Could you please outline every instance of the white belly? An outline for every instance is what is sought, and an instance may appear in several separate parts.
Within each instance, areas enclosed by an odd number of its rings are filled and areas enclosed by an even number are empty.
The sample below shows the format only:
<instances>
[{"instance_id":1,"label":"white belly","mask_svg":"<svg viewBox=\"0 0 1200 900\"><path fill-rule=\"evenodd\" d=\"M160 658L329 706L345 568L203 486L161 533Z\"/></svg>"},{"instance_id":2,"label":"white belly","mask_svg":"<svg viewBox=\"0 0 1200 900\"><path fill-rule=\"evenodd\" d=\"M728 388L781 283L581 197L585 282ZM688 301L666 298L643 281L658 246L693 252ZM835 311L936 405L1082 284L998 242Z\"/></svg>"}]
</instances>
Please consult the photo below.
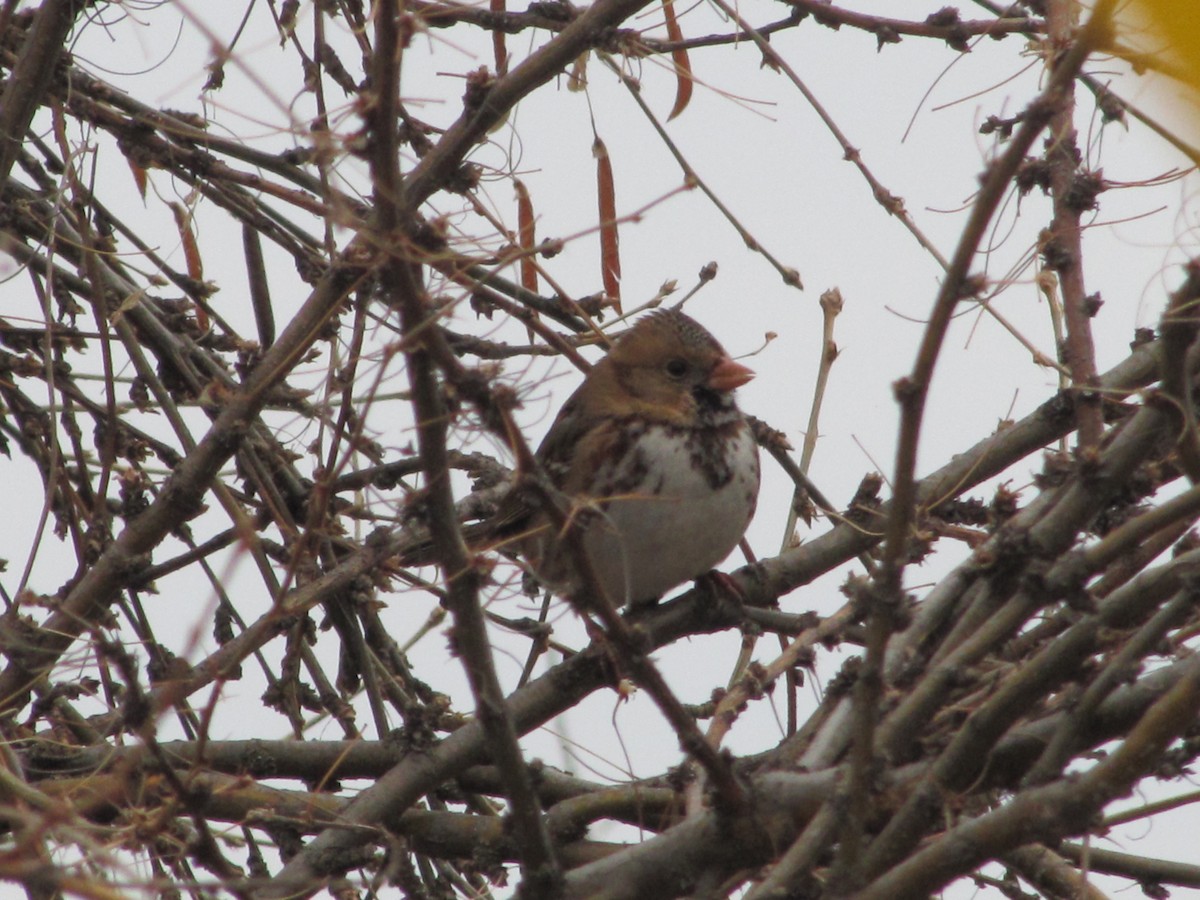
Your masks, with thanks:
<instances>
[{"instance_id":1,"label":"white belly","mask_svg":"<svg viewBox=\"0 0 1200 900\"><path fill-rule=\"evenodd\" d=\"M757 448L747 427L733 440L730 479L715 489L703 470L693 462L687 444L669 439L663 430L651 428L639 438L639 454L627 467L639 467L636 471L615 470L604 474L617 484L639 481L638 487L614 497L588 524L583 542L602 587L615 606L651 601L675 587L708 572L726 558L740 540L754 511L759 481Z\"/></svg>"}]
</instances>

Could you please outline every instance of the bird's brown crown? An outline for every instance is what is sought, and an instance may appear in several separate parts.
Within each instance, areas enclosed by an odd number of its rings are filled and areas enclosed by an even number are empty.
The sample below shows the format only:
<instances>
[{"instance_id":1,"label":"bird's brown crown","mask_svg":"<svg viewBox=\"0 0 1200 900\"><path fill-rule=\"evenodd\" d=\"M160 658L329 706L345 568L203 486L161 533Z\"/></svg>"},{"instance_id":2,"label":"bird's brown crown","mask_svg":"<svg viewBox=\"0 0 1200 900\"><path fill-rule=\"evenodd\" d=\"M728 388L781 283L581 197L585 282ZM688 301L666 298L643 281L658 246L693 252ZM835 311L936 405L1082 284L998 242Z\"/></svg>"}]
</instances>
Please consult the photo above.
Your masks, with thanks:
<instances>
[{"instance_id":1,"label":"bird's brown crown","mask_svg":"<svg viewBox=\"0 0 1200 900\"><path fill-rule=\"evenodd\" d=\"M631 351L635 348L649 347L651 352L661 353L670 346L715 358L725 357L725 352L721 345L703 326L687 315L677 310L656 310L643 317L619 339L612 352L616 353L621 350Z\"/></svg>"},{"instance_id":2,"label":"bird's brown crown","mask_svg":"<svg viewBox=\"0 0 1200 900\"><path fill-rule=\"evenodd\" d=\"M693 421L697 413L698 397L708 397L714 402L751 377L753 373L730 359L716 339L696 321L678 311L656 311L643 318L619 339L609 353L594 369L584 390L594 395L590 400L607 414L636 413L652 420L681 424Z\"/></svg>"}]
</instances>

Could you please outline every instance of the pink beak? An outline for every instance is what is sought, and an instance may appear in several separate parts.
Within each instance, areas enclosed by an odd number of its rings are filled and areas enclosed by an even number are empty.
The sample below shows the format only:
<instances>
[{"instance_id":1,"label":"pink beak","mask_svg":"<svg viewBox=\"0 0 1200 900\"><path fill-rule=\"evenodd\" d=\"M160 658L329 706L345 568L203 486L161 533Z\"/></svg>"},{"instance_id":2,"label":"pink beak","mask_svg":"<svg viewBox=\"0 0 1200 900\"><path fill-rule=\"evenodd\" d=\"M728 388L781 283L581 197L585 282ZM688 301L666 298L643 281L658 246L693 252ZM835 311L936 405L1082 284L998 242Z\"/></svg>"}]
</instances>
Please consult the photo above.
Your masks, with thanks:
<instances>
[{"instance_id":1,"label":"pink beak","mask_svg":"<svg viewBox=\"0 0 1200 900\"><path fill-rule=\"evenodd\" d=\"M706 387L721 393L726 393L745 384L755 377L754 371L747 367L725 356L714 368L706 382Z\"/></svg>"}]
</instances>

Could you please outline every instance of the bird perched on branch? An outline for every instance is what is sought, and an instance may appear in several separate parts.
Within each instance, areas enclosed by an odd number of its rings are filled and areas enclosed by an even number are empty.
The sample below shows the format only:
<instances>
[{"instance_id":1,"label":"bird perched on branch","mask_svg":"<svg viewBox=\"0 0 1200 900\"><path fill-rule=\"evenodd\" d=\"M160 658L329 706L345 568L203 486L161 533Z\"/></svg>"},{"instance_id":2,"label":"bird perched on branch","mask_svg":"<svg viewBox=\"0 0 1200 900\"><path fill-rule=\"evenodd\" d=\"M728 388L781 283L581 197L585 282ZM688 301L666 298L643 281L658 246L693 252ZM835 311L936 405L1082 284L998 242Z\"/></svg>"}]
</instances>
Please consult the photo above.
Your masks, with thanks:
<instances>
[{"instance_id":1,"label":"bird perched on branch","mask_svg":"<svg viewBox=\"0 0 1200 900\"><path fill-rule=\"evenodd\" d=\"M649 313L621 337L565 403L535 455L555 488L562 492L565 519L578 518L582 544L601 588L614 605L638 605L653 601L676 586L703 575L726 558L743 536L755 509L760 481L758 450L749 425L735 403L733 391L754 377L752 370L730 358L715 338L696 321L677 310ZM571 590L573 568L567 543L544 511L536 515L531 534L520 546L532 569L552 588Z\"/></svg>"},{"instance_id":2,"label":"bird perched on branch","mask_svg":"<svg viewBox=\"0 0 1200 900\"><path fill-rule=\"evenodd\" d=\"M750 427L735 403L733 391L755 376L751 369L731 359L714 337L693 319L676 310L653 312L639 320L590 371L561 409L535 456L550 483L554 512L519 489L503 501L495 520L467 529L467 542L477 547L484 534L490 543L517 550L540 580L556 591L572 594L581 588L574 546L585 552L600 588L613 606L636 606L655 601L672 588L709 572L737 546L755 510L760 481L758 450ZM568 529L573 529L579 540L568 539Z\"/></svg>"}]
</instances>

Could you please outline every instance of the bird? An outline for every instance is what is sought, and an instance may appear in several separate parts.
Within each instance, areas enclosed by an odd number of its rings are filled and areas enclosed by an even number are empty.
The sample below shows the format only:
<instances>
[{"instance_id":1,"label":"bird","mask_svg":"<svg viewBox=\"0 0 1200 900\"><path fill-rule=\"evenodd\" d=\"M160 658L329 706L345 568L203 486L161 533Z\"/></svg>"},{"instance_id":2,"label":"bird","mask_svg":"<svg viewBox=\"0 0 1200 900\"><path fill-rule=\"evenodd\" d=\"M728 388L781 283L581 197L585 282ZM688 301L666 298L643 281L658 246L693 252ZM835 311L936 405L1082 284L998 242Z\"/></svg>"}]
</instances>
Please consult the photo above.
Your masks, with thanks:
<instances>
[{"instance_id":1,"label":"bird","mask_svg":"<svg viewBox=\"0 0 1200 900\"><path fill-rule=\"evenodd\" d=\"M574 546L585 552L599 588L613 607L639 608L655 602L673 588L707 574L730 554L744 535L756 508L760 479L758 448L749 423L736 404L734 390L754 378L754 371L731 358L716 339L697 321L676 309L649 312L620 337L564 403L534 455L551 486L557 515L543 508L525 517L501 513L504 534L520 534L514 543L538 579L549 588L570 595L581 588ZM579 534L578 544L566 538L563 522Z\"/></svg>"}]
</instances>

